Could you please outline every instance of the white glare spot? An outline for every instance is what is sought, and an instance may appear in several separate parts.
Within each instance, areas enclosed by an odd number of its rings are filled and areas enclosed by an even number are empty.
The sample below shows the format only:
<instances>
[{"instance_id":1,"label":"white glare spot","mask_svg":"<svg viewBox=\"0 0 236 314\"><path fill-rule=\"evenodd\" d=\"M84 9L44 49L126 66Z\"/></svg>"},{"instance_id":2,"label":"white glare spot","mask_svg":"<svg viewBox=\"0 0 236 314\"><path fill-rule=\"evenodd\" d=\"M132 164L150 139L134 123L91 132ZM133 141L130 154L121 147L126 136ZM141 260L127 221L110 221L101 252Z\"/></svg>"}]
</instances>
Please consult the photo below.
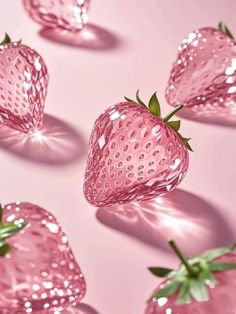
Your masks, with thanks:
<instances>
[{"instance_id":1,"label":"white glare spot","mask_svg":"<svg viewBox=\"0 0 236 314\"><path fill-rule=\"evenodd\" d=\"M10 222L14 220L15 219L15 215L13 214L11 215L7 218L7 222Z\"/></svg>"},{"instance_id":2,"label":"white glare spot","mask_svg":"<svg viewBox=\"0 0 236 314\"><path fill-rule=\"evenodd\" d=\"M113 113L110 117L111 120L115 120L115 119L119 118L120 115L118 111L117 111Z\"/></svg>"},{"instance_id":3,"label":"white glare spot","mask_svg":"<svg viewBox=\"0 0 236 314\"><path fill-rule=\"evenodd\" d=\"M176 160L172 162L170 166L168 167L173 170L174 170L180 165L181 161L179 158L176 158Z\"/></svg>"},{"instance_id":4,"label":"white glare spot","mask_svg":"<svg viewBox=\"0 0 236 314\"><path fill-rule=\"evenodd\" d=\"M226 79L226 83L231 84L234 82L234 78L235 77L231 76Z\"/></svg>"},{"instance_id":5,"label":"white glare spot","mask_svg":"<svg viewBox=\"0 0 236 314\"><path fill-rule=\"evenodd\" d=\"M172 309L171 308L167 308L166 310L166 314L171 314L172 313Z\"/></svg>"},{"instance_id":6,"label":"white glare spot","mask_svg":"<svg viewBox=\"0 0 236 314\"><path fill-rule=\"evenodd\" d=\"M105 138L103 134L99 139L98 141L100 149L102 149L104 147L105 143Z\"/></svg>"},{"instance_id":7,"label":"white glare spot","mask_svg":"<svg viewBox=\"0 0 236 314\"><path fill-rule=\"evenodd\" d=\"M44 282L43 285L45 288L46 289L52 289L53 287L53 286L52 282Z\"/></svg>"},{"instance_id":8,"label":"white glare spot","mask_svg":"<svg viewBox=\"0 0 236 314\"><path fill-rule=\"evenodd\" d=\"M165 305L167 303L168 299L164 297L160 298L157 300L159 306L161 307Z\"/></svg>"},{"instance_id":9,"label":"white glare spot","mask_svg":"<svg viewBox=\"0 0 236 314\"><path fill-rule=\"evenodd\" d=\"M188 37L187 42L190 43L196 38L196 33L189 33Z\"/></svg>"},{"instance_id":10,"label":"white glare spot","mask_svg":"<svg viewBox=\"0 0 236 314\"><path fill-rule=\"evenodd\" d=\"M196 47L198 44L198 40L194 40L192 44L192 45Z\"/></svg>"},{"instance_id":11,"label":"white glare spot","mask_svg":"<svg viewBox=\"0 0 236 314\"><path fill-rule=\"evenodd\" d=\"M42 67L40 61L39 63L39 58L40 57L36 58L34 63L35 67L36 70L39 71L40 71Z\"/></svg>"},{"instance_id":12,"label":"white glare spot","mask_svg":"<svg viewBox=\"0 0 236 314\"><path fill-rule=\"evenodd\" d=\"M151 186L157 182L159 180L157 179L151 179L144 184L147 186Z\"/></svg>"},{"instance_id":13,"label":"white glare spot","mask_svg":"<svg viewBox=\"0 0 236 314\"><path fill-rule=\"evenodd\" d=\"M31 302L27 301L26 303L25 301L25 307L27 307L27 308L31 306Z\"/></svg>"},{"instance_id":14,"label":"white glare spot","mask_svg":"<svg viewBox=\"0 0 236 314\"><path fill-rule=\"evenodd\" d=\"M37 284L33 284L32 287L34 291L38 291L40 288L41 287Z\"/></svg>"},{"instance_id":15,"label":"white glare spot","mask_svg":"<svg viewBox=\"0 0 236 314\"><path fill-rule=\"evenodd\" d=\"M231 93L229 94L234 93L236 92L236 86L232 86L228 89L228 93Z\"/></svg>"},{"instance_id":16,"label":"white glare spot","mask_svg":"<svg viewBox=\"0 0 236 314\"><path fill-rule=\"evenodd\" d=\"M59 230L59 229L58 225L57 225L53 223L47 223L46 226L48 227L49 231L53 233L57 233Z\"/></svg>"}]
</instances>

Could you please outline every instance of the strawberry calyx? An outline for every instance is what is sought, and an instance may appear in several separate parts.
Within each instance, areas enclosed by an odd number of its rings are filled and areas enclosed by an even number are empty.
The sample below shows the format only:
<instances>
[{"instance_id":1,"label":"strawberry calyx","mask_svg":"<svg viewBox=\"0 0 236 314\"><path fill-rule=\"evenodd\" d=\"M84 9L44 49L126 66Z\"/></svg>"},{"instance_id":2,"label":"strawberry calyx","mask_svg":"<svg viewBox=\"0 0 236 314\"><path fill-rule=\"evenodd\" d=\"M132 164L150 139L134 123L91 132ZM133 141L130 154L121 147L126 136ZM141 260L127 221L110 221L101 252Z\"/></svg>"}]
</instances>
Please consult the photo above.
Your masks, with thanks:
<instances>
[{"instance_id":1,"label":"strawberry calyx","mask_svg":"<svg viewBox=\"0 0 236 314\"><path fill-rule=\"evenodd\" d=\"M169 244L181 262L180 266L178 270L160 267L150 267L149 271L156 276L162 278L166 278L167 280L165 284L158 292L153 295L149 301L155 301L160 298L164 297L168 297L176 294L176 304L178 305L190 303L192 299L200 302L209 300L208 288L214 288L219 283L214 274L215 273L229 270L236 269L236 263L221 263L214 261L217 259L233 251L236 247L236 243L232 245L207 251L201 255L195 255L186 259L173 240L169 240Z\"/></svg>"},{"instance_id":2,"label":"strawberry calyx","mask_svg":"<svg viewBox=\"0 0 236 314\"><path fill-rule=\"evenodd\" d=\"M0 46L5 45L12 43L12 41L10 37L6 32L5 35L4 39L0 42ZM22 40L17 41L16 43L20 44Z\"/></svg>"},{"instance_id":3,"label":"strawberry calyx","mask_svg":"<svg viewBox=\"0 0 236 314\"><path fill-rule=\"evenodd\" d=\"M14 223L8 224L4 224L2 223L3 211L2 205L0 203L0 257L2 257L6 255L9 251L10 249L10 245L5 241L9 238L15 235L19 232L24 228L26 227L26 224L19 221L15 221Z\"/></svg>"},{"instance_id":4,"label":"strawberry calyx","mask_svg":"<svg viewBox=\"0 0 236 314\"><path fill-rule=\"evenodd\" d=\"M124 97L127 102L136 103L134 104L140 105L144 107L148 110L154 115L162 119L163 120L164 124L165 123L174 130L180 139L186 147L188 150L193 151L189 143L190 138L186 138L182 136L179 132L181 124L181 120L177 120L171 121L170 120L175 114L183 108L183 105L179 105L175 107L172 111L163 118L162 118L161 113L161 107L157 97L157 92L154 93L151 97L147 106L140 98L139 94L139 90L137 90L136 95L136 100L133 100L129 98L125 97Z\"/></svg>"},{"instance_id":5,"label":"strawberry calyx","mask_svg":"<svg viewBox=\"0 0 236 314\"><path fill-rule=\"evenodd\" d=\"M232 33L229 29L225 23L221 22L219 22L218 25L218 29L224 33L232 39L234 39L234 37Z\"/></svg>"}]
</instances>

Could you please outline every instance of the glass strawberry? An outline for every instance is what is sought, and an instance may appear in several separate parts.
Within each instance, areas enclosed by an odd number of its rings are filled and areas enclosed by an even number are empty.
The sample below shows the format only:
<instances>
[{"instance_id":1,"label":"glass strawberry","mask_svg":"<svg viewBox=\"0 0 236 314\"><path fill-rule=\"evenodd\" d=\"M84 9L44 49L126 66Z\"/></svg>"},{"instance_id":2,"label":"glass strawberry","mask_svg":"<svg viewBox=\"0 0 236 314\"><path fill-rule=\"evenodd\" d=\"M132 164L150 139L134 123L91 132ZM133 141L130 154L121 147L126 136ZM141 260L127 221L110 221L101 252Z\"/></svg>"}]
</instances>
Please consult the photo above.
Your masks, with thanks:
<instances>
[{"instance_id":1,"label":"glass strawberry","mask_svg":"<svg viewBox=\"0 0 236 314\"><path fill-rule=\"evenodd\" d=\"M211 250L206 252L201 255L196 255L186 259L173 241L169 241L170 245L181 261L180 268L176 271L171 269L159 267L150 267L149 270L155 275L161 278L167 279L160 285L151 298L144 314L213 314L234 313L236 308L235 294L236 290L236 254L232 252L236 249L236 244Z\"/></svg>"},{"instance_id":2,"label":"glass strawberry","mask_svg":"<svg viewBox=\"0 0 236 314\"><path fill-rule=\"evenodd\" d=\"M38 206L28 203L12 203L3 207L0 206L0 289L0 314L35 313L57 313L61 312L70 305L75 305L81 300L85 293L86 289L86 285L85 280L71 250L66 237L62 229L53 215Z\"/></svg>"},{"instance_id":3,"label":"glass strawberry","mask_svg":"<svg viewBox=\"0 0 236 314\"><path fill-rule=\"evenodd\" d=\"M88 12L90 0L33 0L23 0L24 7L32 19L38 23L44 26L54 28L60 28L65 30L74 32L82 29L88 21Z\"/></svg>"},{"instance_id":4,"label":"glass strawberry","mask_svg":"<svg viewBox=\"0 0 236 314\"><path fill-rule=\"evenodd\" d=\"M97 207L126 203L137 200L144 200L164 194L175 188L183 179L187 171L189 162L188 150L192 150L189 144L189 139L184 137L180 133L180 120L176 121L171 120L172 116L182 108L180 105L164 118L161 117L161 109L155 92L150 99L147 107L139 96L139 91L136 95L136 101L126 98L126 102L122 102L109 108L99 116L94 125L90 140L90 144L84 186L84 193L89 203Z\"/></svg>"},{"instance_id":5,"label":"glass strawberry","mask_svg":"<svg viewBox=\"0 0 236 314\"><path fill-rule=\"evenodd\" d=\"M236 94L236 42L227 26L222 22L218 24L218 29L211 27L205 27L189 33L188 37L184 39L179 49L178 55L172 69L166 90L166 98L169 104L175 106L179 104L186 106L190 106L192 111L196 106L196 111L200 108L210 115L214 113L216 107L222 110L231 110L235 108Z\"/></svg>"},{"instance_id":6,"label":"glass strawberry","mask_svg":"<svg viewBox=\"0 0 236 314\"><path fill-rule=\"evenodd\" d=\"M47 68L43 59L36 51L18 41L19 42L12 42L9 36L6 34L4 39L0 44L0 123L26 133L30 133L38 129L42 126L43 118L44 104L46 96L48 83L48 73Z\"/></svg>"}]
</instances>

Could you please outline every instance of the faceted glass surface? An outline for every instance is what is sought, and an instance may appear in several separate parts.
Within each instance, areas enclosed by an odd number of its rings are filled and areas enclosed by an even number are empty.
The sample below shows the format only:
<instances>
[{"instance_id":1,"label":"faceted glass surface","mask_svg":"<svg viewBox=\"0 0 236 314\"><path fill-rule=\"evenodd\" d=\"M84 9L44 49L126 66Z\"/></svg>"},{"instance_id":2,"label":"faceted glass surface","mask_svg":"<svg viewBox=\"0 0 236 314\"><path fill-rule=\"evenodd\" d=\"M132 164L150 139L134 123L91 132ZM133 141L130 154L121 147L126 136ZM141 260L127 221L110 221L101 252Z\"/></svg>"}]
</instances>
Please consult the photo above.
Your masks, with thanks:
<instances>
[{"instance_id":1,"label":"faceted glass surface","mask_svg":"<svg viewBox=\"0 0 236 314\"><path fill-rule=\"evenodd\" d=\"M135 200L143 200L166 193L176 187L182 180L188 168L189 159L187 149L175 132L158 117L151 114L148 110L141 106L130 103L121 103L106 110L96 121L91 136L89 153L85 177L84 190L85 195L88 201L95 206L99 206L115 204L125 203Z\"/></svg>"},{"instance_id":2,"label":"faceted glass surface","mask_svg":"<svg viewBox=\"0 0 236 314\"><path fill-rule=\"evenodd\" d=\"M86 24L88 20L88 12L89 4L90 0L23 0L24 5L29 14L35 21L44 26L51 27L58 27L70 31L77 31L83 28L84 24Z\"/></svg>"},{"instance_id":3,"label":"faceted glass surface","mask_svg":"<svg viewBox=\"0 0 236 314\"><path fill-rule=\"evenodd\" d=\"M153 301L149 303L146 309L145 314L235 314L236 310L236 301L235 297L236 285L236 270L227 271L219 273L214 273L219 282L219 284L209 289L210 300L206 302L197 302L193 300L191 304L179 305L175 305L175 295L168 298L162 298ZM218 260L221 262L230 263L236 263L236 254L231 253Z\"/></svg>"},{"instance_id":4,"label":"faceted glass surface","mask_svg":"<svg viewBox=\"0 0 236 314\"><path fill-rule=\"evenodd\" d=\"M85 294L86 286L84 278L69 246L66 236L56 220L50 213L35 205L28 203L15 203L4 206L3 215L3 223L24 222L28 224L20 233L8 239L11 249L5 257L0 257L0 314L18 314L35 312L42 313L59 313L65 308L70 305L76 305Z\"/></svg>"},{"instance_id":5,"label":"faceted glass surface","mask_svg":"<svg viewBox=\"0 0 236 314\"><path fill-rule=\"evenodd\" d=\"M235 113L236 109L236 42L230 38L225 34L217 29L207 27L190 33L179 48L179 52L171 72L166 92L166 98L169 103L174 106L178 104L183 104L187 106L198 106L195 108L213 107L220 106L218 107L231 108Z\"/></svg>"},{"instance_id":6,"label":"faceted glass surface","mask_svg":"<svg viewBox=\"0 0 236 314\"><path fill-rule=\"evenodd\" d=\"M0 47L0 122L19 131L29 133L41 127L43 120L44 102L46 97L48 81L48 74L46 66L41 56L37 52L22 44L12 43Z\"/></svg>"}]
</instances>

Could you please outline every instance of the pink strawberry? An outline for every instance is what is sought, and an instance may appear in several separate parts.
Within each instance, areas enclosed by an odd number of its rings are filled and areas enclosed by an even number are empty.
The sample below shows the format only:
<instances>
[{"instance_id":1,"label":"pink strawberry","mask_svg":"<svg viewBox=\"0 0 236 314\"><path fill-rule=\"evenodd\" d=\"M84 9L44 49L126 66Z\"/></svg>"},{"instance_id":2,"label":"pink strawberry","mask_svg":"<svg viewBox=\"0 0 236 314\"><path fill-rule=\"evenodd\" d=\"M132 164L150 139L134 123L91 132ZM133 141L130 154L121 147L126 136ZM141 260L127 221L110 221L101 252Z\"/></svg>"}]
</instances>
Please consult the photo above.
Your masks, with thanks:
<instances>
[{"instance_id":1,"label":"pink strawberry","mask_svg":"<svg viewBox=\"0 0 236 314\"><path fill-rule=\"evenodd\" d=\"M31 18L43 26L55 28L55 27L70 31L77 31L82 29L84 25L88 22L88 12L89 4L90 0L33 0L23 0L24 5Z\"/></svg>"},{"instance_id":2,"label":"pink strawberry","mask_svg":"<svg viewBox=\"0 0 236 314\"><path fill-rule=\"evenodd\" d=\"M173 189L181 182L187 171L189 162L188 149L191 149L186 138L179 133L180 121L170 121L171 117L183 107L181 106L176 108L164 118L161 117L161 113L160 106L155 93L150 99L148 108L142 101L137 91L137 102L126 98L127 102L122 102L109 108L103 113L99 117L96 121L90 139L90 147L85 176L84 191L85 196L92 205L100 207L106 205L126 203L136 200L145 200L165 193Z\"/></svg>"},{"instance_id":3,"label":"pink strawberry","mask_svg":"<svg viewBox=\"0 0 236 314\"><path fill-rule=\"evenodd\" d=\"M40 313L58 313L70 305L76 305L84 295L86 290L86 286L84 278L70 248L66 237L60 226L53 215L38 206L28 203L13 203L0 208L0 292L0 314L18 314L35 312Z\"/></svg>"},{"instance_id":4,"label":"pink strawberry","mask_svg":"<svg viewBox=\"0 0 236 314\"><path fill-rule=\"evenodd\" d=\"M42 57L38 53L27 46L17 42L12 43L10 37L6 34L5 39L0 44L0 122L8 126L23 132L30 133L41 127L43 119L44 102L46 96L48 81L48 75L47 68Z\"/></svg>"},{"instance_id":5,"label":"pink strawberry","mask_svg":"<svg viewBox=\"0 0 236 314\"><path fill-rule=\"evenodd\" d=\"M206 252L200 256L196 255L190 258L186 259L178 249L173 241L170 241L170 244L182 262L178 271L160 267L151 267L150 271L155 275L162 278L166 277L166 281L156 290L147 307L145 314L231 314L235 313L236 307L236 302L235 298L236 290L236 254L231 252L235 249L236 245L215 249Z\"/></svg>"},{"instance_id":6,"label":"pink strawberry","mask_svg":"<svg viewBox=\"0 0 236 314\"><path fill-rule=\"evenodd\" d=\"M166 98L169 104L173 105L182 104L186 106L193 106L197 109L207 110L206 114L214 113L214 109L216 106L227 109L235 105L236 97L236 42L228 28L223 23L219 23L219 29L208 27L191 32L179 48L177 59L172 69L166 91Z\"/></svg>"}]
</instances>

